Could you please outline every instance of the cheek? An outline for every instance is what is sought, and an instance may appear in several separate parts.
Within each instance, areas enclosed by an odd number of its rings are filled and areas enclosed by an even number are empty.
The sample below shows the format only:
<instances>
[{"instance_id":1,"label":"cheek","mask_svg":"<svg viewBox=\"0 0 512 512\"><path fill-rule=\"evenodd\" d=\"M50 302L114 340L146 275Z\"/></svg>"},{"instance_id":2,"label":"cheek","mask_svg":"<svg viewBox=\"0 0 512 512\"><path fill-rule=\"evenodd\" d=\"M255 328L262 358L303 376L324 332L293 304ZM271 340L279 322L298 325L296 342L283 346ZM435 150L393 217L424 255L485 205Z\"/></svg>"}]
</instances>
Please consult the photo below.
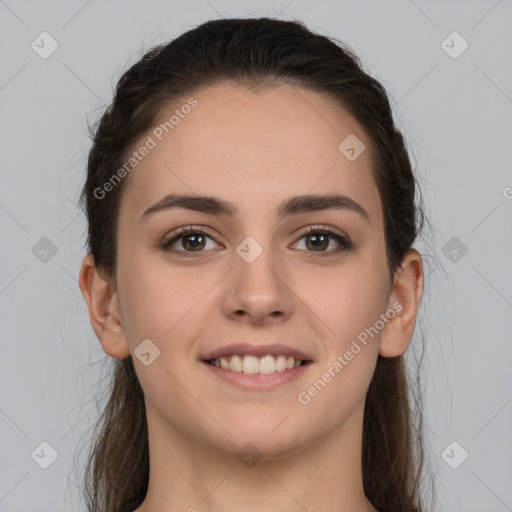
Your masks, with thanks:
<instances>
[{"instance_id":1,"label":"cheek","mask_svg":"<svg viewBox=\"0 0 512 512\"><path fill-rule=\"evenodd\" d=\"M386 286L381 274L373 268L364 267L347 266L343 267L326 269L325 273L312 276L303 275L297 283L297 289L298 295L308 306L324 340L330 340L326 345L326 349L330 352L343 353L356 338L364 339L364 335L379 319L380 314L385 312L386 304Z\"/></svg>"},{"instance_id":2,"label":"cheek","mask_svg":"<svg viewBox=\"0 0 512 512\"><path fill-rule=\"evenodd\" d=\"M120 275L120 283L122 283L126 324L130 345L133 351L142 340L149 338L160 349L163 361L176 363L186 357L186 349L198 337L204 315L204 309L208 303L209 293L217 280L206 275L199 276L183 270L179 271L162 265L137 264L136 260L132 260L132 264L125 266L130 271Z\"/></svg>"},{"instance_id":3,"label":"cheek","mask_svg":"<svg viewBox=\"0 0 512 512\"><path fill-rule=\"evenodd\" d=\"M327 277L313 281L315 285L311 287L311 281L305 279L301 286L303 291L299 294L309 306L316 324L320 326L321 331L316 334L322 337L324 354L316 371L297 398L311 427L321 421L324 428L333 427L348 418L364 398L373 375L378 354L379 344L383 323L380 315L386 313L386 284L380 273L363 269L358 270L353 267L349 270L333 272Z\"/></svg>"}]
</instances>

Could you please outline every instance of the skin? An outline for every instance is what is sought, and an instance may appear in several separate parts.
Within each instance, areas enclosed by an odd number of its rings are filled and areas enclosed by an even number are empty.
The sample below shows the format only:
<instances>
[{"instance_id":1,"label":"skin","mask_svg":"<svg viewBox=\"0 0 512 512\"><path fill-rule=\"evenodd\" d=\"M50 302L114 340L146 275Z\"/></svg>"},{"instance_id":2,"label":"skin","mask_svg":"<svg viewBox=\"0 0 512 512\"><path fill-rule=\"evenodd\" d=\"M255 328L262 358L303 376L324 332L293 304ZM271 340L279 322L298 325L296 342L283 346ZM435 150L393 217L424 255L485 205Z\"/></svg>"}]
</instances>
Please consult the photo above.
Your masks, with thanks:
<instances>
[{"instance_id":1,"label":"skin","mask_svg":"<svg viewBox=\"0 0 512 512\"><path fill-rule=\"evenodd\" d=\"M151 466L148 494L138 512L194 511L375 511L363 492L360 456L364 399L379 355L390 358L405 353L410 342L423 289L422 260L416 250L410 250L397 274L390 277L386 262L382 208L378 190L371 174L370 142L360 125L329 98L309 90L280 86L258 93L228 84L196 92L197 106L132 170L122 196L118 224L117 280L103 278L90 255L83 259L79 284L88 306L92 325L106 354L116 358L126 358L147 337L160 349L160 356L148 367L133 356L136 372L145 394ZM216 377L200 359L208 351L236 342L281 343L304 351L315 361L298 379L266 391L243 390ZM217 196L237 204L239 212L233 218L181 209L160 212L139 223L143 212L169 192ZM284 198L304 194L340 193L350 197L366 208L370 222L355 212L335 209L291 215L278 222L275 209ZM308 390L366 328L372 326L395 302L403 307L306 406L298 402L298 393ZM178 257L157 246L181 226L203 226L210 237L198 258ZM334 239L317 251L298 230L311 225L330 226L349 237L355 247L332 256L321 255L340 247ZM337 147L350 134L356 134L367 148L355 161L349 161ZM235 250L248 235L253 237L264 251L253 263L247 263ZM254 465L244 464L236 454L248 441L256 447L259 458ZM173 245L176 250L191 250L184 237ZM176 104L156 123L169 118Z\"/></svg>"}]
</instances>

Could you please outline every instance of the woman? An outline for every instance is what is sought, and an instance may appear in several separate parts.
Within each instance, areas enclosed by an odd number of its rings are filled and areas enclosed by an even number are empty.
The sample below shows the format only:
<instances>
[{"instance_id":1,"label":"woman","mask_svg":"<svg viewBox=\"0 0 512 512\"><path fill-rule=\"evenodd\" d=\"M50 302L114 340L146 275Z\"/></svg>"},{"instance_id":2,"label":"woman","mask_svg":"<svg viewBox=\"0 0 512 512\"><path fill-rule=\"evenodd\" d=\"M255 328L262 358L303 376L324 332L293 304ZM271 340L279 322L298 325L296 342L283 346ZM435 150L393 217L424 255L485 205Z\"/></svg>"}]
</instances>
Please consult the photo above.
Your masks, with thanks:
<instances>
[{"instance_id":1,"label":"woman","mask_svg":"<svg viewBox=\"0 0 512 512\"><path fill-rule=\"evenodd\" d=\"M415 202L416 183L402 136L395 126L385 88L363 71L356 56L343 44L312 32L300 23L265 18L212 20L147 53L120 78L113 101L96 128L81 200L89 222L88 251L80 271L80 286L88 306L91 322L104 351L116 360L111 391L90 456L86 492L89 510L114 512L221 511L423 511L420 489L423 449L413 424L403 357L410 344L423 291L423 260L413 245L423 225L423 211Z\"/></svg>"}]
</instances>

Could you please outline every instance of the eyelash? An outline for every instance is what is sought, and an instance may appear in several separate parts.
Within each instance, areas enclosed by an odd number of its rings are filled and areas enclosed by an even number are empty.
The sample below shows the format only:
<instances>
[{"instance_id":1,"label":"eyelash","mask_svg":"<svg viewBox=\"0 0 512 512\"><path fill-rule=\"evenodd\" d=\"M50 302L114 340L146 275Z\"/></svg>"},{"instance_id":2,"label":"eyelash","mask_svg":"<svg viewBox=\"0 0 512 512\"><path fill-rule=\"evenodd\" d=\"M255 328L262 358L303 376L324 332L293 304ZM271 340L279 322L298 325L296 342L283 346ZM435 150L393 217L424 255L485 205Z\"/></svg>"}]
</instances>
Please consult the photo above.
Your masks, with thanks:
<instances>
[{"instance_id":1,"label":"eyelash","mask_svg":"<svg viewBox=\"0 0 512 512\"><path fill-rule=\"evenodd\" d=\"M328 226L310 226L300 233L298 241L312 233L317 234L326 235L332 238L339 243L340 247L334 250L328 251L319 251L316 255L314 251L306 251L313 253L309 256L313 258L320 257L328 257L335 256L344 251L352 249L353 245L347 237L338 233L332 228ZM192 226L181 228L181 229L170 238L167 237L161 242L160 247L164 251L172 253L180 257L199 257L201 252L206 251L184 251L172 249L171 246L181 238L193 234L200 234L212 239L214 238L204 232L203 228L196 228Z\"/></svg>"}]
</instances>

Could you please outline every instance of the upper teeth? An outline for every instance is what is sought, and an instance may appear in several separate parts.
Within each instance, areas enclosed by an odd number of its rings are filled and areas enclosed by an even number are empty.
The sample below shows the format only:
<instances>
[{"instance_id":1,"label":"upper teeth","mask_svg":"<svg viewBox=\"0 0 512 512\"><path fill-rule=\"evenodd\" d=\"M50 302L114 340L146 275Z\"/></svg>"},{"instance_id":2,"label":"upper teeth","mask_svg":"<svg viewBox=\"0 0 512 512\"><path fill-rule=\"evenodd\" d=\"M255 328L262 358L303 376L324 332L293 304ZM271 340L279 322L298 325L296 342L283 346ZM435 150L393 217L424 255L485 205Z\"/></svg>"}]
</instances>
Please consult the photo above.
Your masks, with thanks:
<instances>
[{"instance_id":1,"label":"upper teeth","mask_svg":"<svg viewBox=\"0 0 512 512\"><path fill-rule=\"evenodd\" d=\"M235 355L228 357L223 357L209 361L216 366L223 369L250 374L270 374L277 371L279 372L297 367L301 364L301 360L296 360L292 356L278 355L266 355L260 358L250 355Z\"/></svg>"}]
</instances>

